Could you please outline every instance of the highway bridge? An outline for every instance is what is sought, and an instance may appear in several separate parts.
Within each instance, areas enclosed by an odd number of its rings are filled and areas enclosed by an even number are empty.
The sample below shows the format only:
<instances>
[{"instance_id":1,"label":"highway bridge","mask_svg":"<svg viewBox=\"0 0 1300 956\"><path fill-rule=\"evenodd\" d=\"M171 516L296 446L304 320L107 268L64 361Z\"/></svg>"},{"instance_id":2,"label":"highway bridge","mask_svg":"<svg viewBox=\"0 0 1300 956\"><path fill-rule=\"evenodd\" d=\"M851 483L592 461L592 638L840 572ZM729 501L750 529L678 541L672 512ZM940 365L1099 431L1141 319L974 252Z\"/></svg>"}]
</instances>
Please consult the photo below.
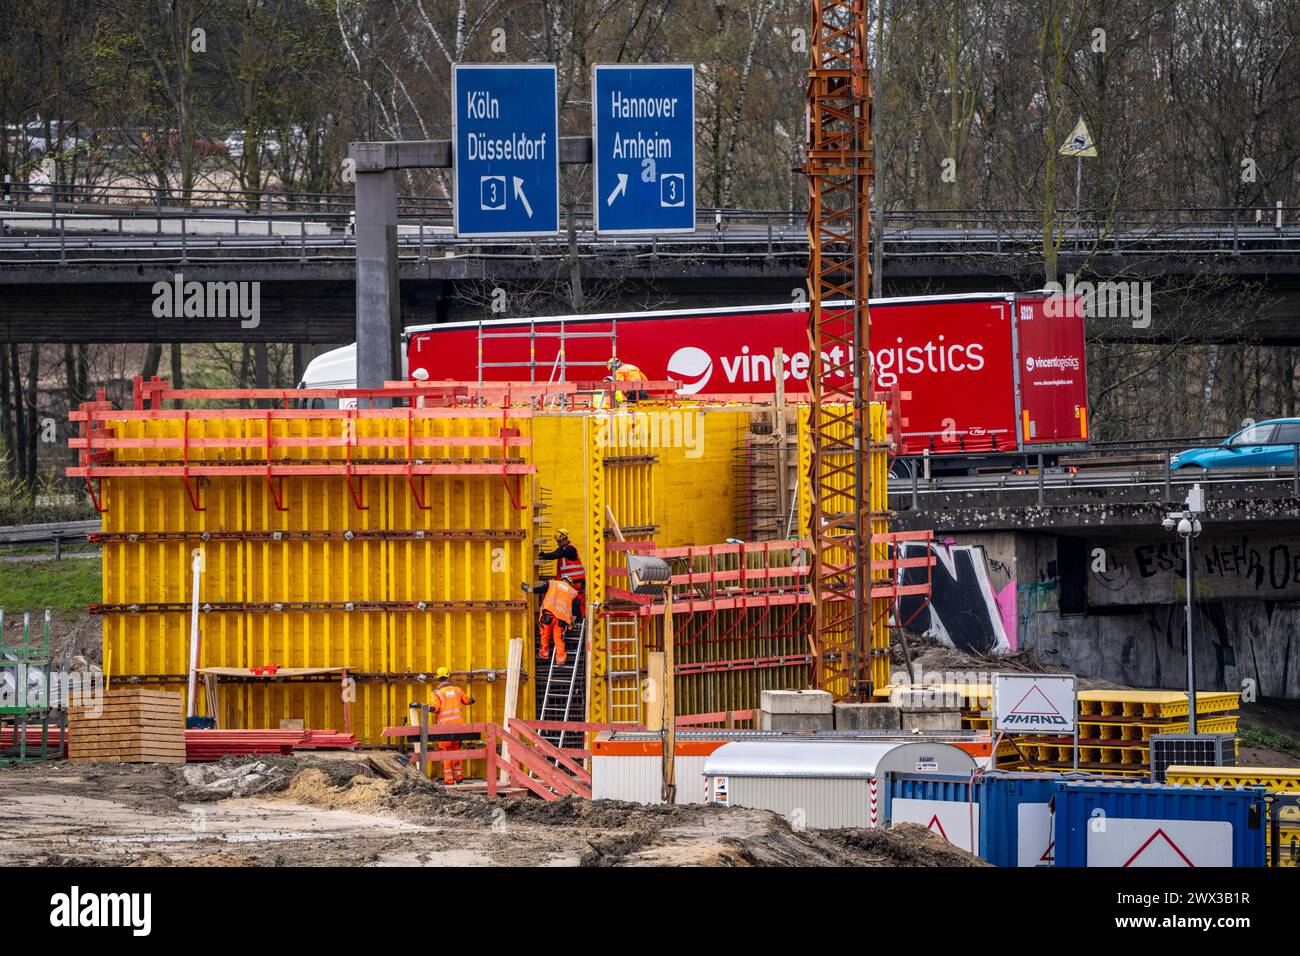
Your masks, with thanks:
<instances>
[{"instance_id":1,"label":"highway bridge","mask_svg":"<svg viewBox=\"0 0 1300 956\"><path fill-rule=\"evenodd\" d=\"M55 186L51 195L11 194L0 206L0 341L278 341L333 344L353 339L355 250L349 194L314 194L199 192L187 207L142 190ZM399 202L398 247L404 325L481 317L485 290L567 282L574 256L589 287L600 289L601 310L715 306L788 300L803 288L808 243L802 213L699 209L696 233L643 240L594 236L588 210L575 210L572 232L542 241L489 244L454 238L446 200L406 197ZM1060 274L1083 271L1095 279L1151 280L1157 292L1200 280L1227 283L1217 294L1231 297L1235 281L1261 289L1261 303L1247 326L1205 326L1198 339L1300 343L1300 210L1131 210L1105 226L1079 219L1061 233ZM1026 288L1041 284L1041 231L1030 211L955 212L942 211L890 212L882 235L885 294ZM158 318L152 315L153 285L179 273L188 280L259 282L262 317L257 329L238 329L217 321ZM1138 328L1125 318L1094 320L1090 333L1114 340L1164 339L1184 331L1162 321L1159 298L1150 327Z\"/></svg>"}]
</instances>

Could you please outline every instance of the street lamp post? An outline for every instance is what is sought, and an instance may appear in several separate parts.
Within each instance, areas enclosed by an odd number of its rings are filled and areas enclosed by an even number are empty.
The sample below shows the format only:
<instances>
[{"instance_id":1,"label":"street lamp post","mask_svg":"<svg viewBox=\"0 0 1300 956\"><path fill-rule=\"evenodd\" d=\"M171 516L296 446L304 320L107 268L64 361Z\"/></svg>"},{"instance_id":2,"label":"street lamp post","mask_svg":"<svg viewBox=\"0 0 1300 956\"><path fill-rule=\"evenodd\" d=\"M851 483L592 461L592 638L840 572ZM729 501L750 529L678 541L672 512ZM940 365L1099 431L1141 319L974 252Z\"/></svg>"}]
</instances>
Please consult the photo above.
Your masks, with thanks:
<instances>
[{"instance_id":1,"label":"street lamp post","mask_svg":"<svg viewBox=\"0 0 1300 956\"><path fill-rule=\"evenodd\" d=\"M1199 536L1202 530L1200 515L1204 513L1204 494L1198 482L1186 498L1183 512L1169 512L1161 524L1168 531L1176 531L1184 540L1186 597L1186 642L1188 702L1189 712L1189 730L1194 736L1197 732L1197 712L1193 623L1193 539Z\"/></svg>"}]
</instances>

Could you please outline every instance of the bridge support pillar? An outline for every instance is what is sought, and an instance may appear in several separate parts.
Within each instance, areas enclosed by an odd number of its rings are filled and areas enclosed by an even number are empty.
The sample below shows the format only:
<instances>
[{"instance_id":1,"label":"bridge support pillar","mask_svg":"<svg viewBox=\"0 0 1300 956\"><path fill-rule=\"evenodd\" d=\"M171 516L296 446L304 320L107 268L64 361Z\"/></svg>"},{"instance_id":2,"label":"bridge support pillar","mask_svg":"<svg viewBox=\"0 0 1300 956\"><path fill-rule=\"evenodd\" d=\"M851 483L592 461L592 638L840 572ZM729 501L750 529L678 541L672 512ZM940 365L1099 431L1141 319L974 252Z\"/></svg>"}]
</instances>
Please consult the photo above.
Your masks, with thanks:
<instances>
[{"instance_id":1,"label":"bridge support pillar","mask_svg":"<svg viewBox=\"0 0 1300 956\"><path fill-rule=\"evenodd\" d=\"M387 380L401 379L400 350L401 323L397 247L397 199L395 171L391 169L363 172L358 168L355 185L356 207L356 331L357 385L363 388L378 388Z\"/></svg>"}]
</instances>

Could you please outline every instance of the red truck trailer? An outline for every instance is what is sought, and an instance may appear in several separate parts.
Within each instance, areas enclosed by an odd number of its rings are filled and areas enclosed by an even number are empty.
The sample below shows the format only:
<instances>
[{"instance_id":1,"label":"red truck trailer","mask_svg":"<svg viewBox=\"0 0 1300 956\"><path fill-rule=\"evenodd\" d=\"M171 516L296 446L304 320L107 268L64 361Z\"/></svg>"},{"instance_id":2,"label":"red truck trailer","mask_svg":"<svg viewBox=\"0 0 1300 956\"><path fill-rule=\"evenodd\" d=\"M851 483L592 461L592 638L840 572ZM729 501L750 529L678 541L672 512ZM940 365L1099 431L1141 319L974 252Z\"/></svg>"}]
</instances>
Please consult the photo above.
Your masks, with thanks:
<instances>
[{"instance_id":1,"label":"red truck trailer","mask_svg":"<svg viewBox=\"0 0 1300 956\"><path fill-rule=\"evenodd\" d=\"M872 371L878 389L899 389L904 455L966 455L997 452L1056 452L1088 441L1084 319L1077 299L1038 292L955 295L879 299L870 302ZM681 394L724 399L774 394L773 354L783 349L785 391L792 399L807 394L810 365L807 305L775 305L449 323L409 328L404 336L408 374L433 380L544 381L559 375L558 358L563 347L565 376L570 380L600 380L611 353L638 366L650 380L674 379L683 382Z\"/></svg>"}]
</instances>

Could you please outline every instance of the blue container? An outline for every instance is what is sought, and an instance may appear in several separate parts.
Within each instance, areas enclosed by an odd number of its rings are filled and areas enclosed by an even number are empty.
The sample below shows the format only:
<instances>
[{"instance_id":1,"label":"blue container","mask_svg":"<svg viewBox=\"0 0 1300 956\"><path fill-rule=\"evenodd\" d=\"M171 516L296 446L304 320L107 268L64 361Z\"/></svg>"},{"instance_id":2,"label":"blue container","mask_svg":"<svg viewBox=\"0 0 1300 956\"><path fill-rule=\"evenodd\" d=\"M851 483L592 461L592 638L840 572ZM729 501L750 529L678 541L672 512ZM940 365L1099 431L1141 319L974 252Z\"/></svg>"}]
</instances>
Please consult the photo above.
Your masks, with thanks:
<instances>
[{"instance_id":1,"label":"blue container","mask_svg":"<svg viewBox=\"0 0 1300 956\"><path fill-rule=\"evenodd\" d=\"M1060 773L990 772L983 777L980 789L981 823L980 857L999 867L1036 866L1052 866L1054 861L1054 826L1051 814L1051 802L1062 779Z\"/></svg>"},{"instance_id":2,"label":"blue container","mask_svg":"<svg viewBox=\"0 0 1300 956\"><path fill-rule=\"evenodd\" d=\"M903 799L935 802L935 814L941 818L937 824L931 819L928 809L918 816L914 814L906 819L929 827L962 848L975 852L979 851L980 838L977 831L967 846L972 824L980 826L971 803L972 780L968 774L934 773L894 773L887 773L882 826L886 823L891 826L896 822L894 801ZM974 803L978 806L981 786L977 777L974 783Z\"/></svg>"},{"instance_id":3,"label":"blue container","mask_svg":"<svg viewBox=\"0 0 1300 956\"><path fill-rule=\"evenodd\" d=\"M1211 866L1264 867L1266 838L1264 788L1207 789L1188 786L1078 782L1057 783L1055 805L1056 865L1072 867L1095 866Z\"/></svg>"}]
</instances>

